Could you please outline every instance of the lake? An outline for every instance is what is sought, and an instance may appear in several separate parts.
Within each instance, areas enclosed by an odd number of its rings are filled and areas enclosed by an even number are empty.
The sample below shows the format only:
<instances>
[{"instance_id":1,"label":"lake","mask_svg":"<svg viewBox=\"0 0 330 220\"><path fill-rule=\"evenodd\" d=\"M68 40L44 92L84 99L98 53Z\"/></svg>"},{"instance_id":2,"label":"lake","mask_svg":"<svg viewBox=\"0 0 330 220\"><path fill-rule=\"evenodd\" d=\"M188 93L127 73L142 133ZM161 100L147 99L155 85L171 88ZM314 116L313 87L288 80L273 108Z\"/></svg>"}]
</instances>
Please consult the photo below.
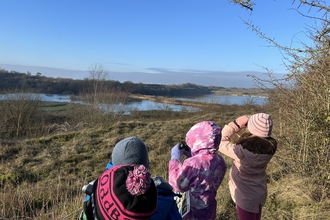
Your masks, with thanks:
<instances>
[{"instance_id":1,"label":"lake","mask_svg":"<svg viewBox=\"0 0 330 220\"><path fill-rule=\"evenodd\" d=\"M129 112L133 110L141 111L152 110L161 110L184 111L198 111L198 108L172 104L168 104L147 100L135 100L128 103L122 104L123 103L111 105L102 105L99 107L106 109L117 109L124 110L125 112ZM176 98L182 100L186 100L202 102L223 104L232 105L234 104L241 105L248 103L252 103L260 105L266 104L267 98L260 97L242 96L226 96L210 94L211 95L204 95L199 97L191 98ZM72 101L70 95L54 94L39 94L42 101L55 102L76 102ZM0 95L0 99L4 99L4 95ZM118 108L118 104L120 107Z\"/></svg>"},{"instance_id":2,"label":"lake","mask_svg":"<svg viewBox=\"0 0 330 220\"><path fill-rule=\"evenodd\" d=\"M185 100L201 102L209 103L213 103L230 105L237 104L237 105L241 105L249 103L251 103L259 105L263 105L267 102L267 98L263 97L240 96L217 95L213 94L208 94L210 95L205 95L193 98L177 98L180 100Z\"/></svg>"}]
</instances>

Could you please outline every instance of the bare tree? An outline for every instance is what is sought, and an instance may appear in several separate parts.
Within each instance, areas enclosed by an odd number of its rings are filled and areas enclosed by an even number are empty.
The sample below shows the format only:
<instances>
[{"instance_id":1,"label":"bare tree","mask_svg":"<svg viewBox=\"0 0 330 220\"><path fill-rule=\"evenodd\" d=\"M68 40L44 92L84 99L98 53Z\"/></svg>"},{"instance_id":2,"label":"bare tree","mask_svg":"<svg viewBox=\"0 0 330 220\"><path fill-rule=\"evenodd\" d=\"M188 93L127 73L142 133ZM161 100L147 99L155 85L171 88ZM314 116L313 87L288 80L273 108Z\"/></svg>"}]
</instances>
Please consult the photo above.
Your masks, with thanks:
<instances>
[{"instance_id":1,"label":"bare tree","mask_svg":"<svg viewBox=\"0 0 330 220\"><path fill-rule=\"evenodd\" d=\"M103 66L103 65L95 63L96 64L92 64L89 68L90 79L92 83L92 89L91 87L93 94L93 103L96 104L97 104L99 100L98 99L99 94L103 92L104 90L104 84L108 77L108 72Z\"/></svg>"},{"instance_id":2,"label":"bare tree","mask_svg":"<svg viewBox=\"0 0 330 220\"><path fill-rule=\"evenodd\" d=\"M127 112L127 110L124 105L127 101L128 97L126 93L119 90L113 86L109 83L108 76L108 71L100 64L92 64L89 68L89 77L86 81L88 85L81 93L80 96L85 103L84 105L79 106L72 106L69 111L72 112L71 118L75 121L71 124L82 124L92 126L100 126L104 124L109 124L110 121L116 120ZM78 112L76 108L79 108Z\"/></svg>"}]
</instances>

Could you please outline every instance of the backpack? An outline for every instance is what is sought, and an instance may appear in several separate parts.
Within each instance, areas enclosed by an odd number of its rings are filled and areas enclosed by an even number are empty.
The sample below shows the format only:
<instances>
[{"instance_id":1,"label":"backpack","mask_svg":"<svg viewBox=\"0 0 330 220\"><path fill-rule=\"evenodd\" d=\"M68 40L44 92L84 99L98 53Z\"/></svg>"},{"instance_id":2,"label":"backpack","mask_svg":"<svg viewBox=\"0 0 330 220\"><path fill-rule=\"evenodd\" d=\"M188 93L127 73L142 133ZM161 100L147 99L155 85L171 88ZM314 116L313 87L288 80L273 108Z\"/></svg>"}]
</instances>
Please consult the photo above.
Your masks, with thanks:
<instances>
[{"instance_id":1,"label":"backpack","mask_svg":"<svg viewBox=\"0 0 330 220\"><path fill-rule=\"evenodd\" d=\"M185 193L177 193L173 192L172 186L161 177L157 176L152 178L157 189L158 195L158 203L156 211L150 219L151 220L182 220L181 212L185 215L186 212L183 213L182 210L179 209L177 204L182 204L182 201L188 201L184 199L179 200L185 195ZM92 193L94 183L95 179L88 184L83 186L82 190L86 195L84 201L85 203L89 200ZM79 220L87 220L86 214L82 210ZM111 162L109 162L106 167L105 170L109 169L113 166ZM187 207L186 205L182 207Z\"/></svg>"},{"instance_id":2,"label":"backpack","mask_svg":"<svg viewBox=\"0 0 330 220\"><path fill-rule=\"evenodd\" d=\"M176 201L176 197L181 197L181 195L173 192L173 190L172 186L161 177L157 176L153 178L153 179L157 189L158 195L158 204L156 212L153 215L150 219L151 220L179 220L183 219L179 211Z\"/></svg>"}]
</instances>

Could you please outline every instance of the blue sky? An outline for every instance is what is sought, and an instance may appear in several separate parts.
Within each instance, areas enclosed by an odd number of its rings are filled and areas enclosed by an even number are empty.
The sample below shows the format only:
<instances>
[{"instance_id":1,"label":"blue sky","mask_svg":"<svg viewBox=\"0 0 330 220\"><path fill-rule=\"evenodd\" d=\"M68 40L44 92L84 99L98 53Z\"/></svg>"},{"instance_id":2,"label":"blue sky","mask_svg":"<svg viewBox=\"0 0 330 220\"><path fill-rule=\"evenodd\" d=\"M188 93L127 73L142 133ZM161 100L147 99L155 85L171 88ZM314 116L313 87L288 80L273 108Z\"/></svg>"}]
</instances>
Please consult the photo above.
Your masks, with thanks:
<instances>
[{"instance_id":1,"label":"blue sky","mask_svg":"<svg viewBox=\"0 0 330 220\"><path fill-rule=\"evenodd\" d=\"M186 74L197 74L201 77L199 82L203 84L203 74L236 74L250 72L265 72L262 67L266 67L276 73L286 73L282 55L278 49L270 46L265 40L260 38L245 25L243 20L250 20L256 25L267 35L283 45L299 45L299 40L305 43L309 41L304 32L306 24L312 24L311 20L303 17L289 8L296 8L297 4L291 5L291 1L285 0L257 0L253 13L224 0L81 0L0 0L0 52L0 67L4 69L15 68L20 71L19 66L24 66L26 71L35 72L39 67L43 74L62 77L60 70L66 70L65 77L74 78L86 78L85 72L94 63L100 64L111 73L121 73L126 79L117 79L118 75L113 74L113 80L134 81L133 74L143 73L145 78L139 76L137 80L141 82L148 82L148 78L156 78L155 74L165 74L172 73L173 77ZM46 72L45 67L54 70Z\"/></svg>"}]
</instances>

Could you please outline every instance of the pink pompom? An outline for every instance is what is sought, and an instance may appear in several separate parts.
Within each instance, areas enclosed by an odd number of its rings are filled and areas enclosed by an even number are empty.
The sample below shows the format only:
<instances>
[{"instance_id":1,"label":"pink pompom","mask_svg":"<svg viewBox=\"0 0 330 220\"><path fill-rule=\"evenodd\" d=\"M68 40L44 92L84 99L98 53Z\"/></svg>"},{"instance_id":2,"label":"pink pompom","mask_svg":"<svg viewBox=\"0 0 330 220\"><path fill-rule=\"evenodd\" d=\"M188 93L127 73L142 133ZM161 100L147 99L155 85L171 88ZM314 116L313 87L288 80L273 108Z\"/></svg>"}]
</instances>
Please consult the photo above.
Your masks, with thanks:
<instances>
[{"instance_id":1,"label":"pink pompom","mask_svg":"<svg viewBox=\"0 0 330 220\"><path fill-rule=\"evenodd\" d=\"M147 168L143 165L138 165L140 166L135 166L133 171L129 171L129 174L126 180L126 186L128 191L133 195L141 195L145 193L148 189L150 187L151 179L150 177L151 175Z\"/></svg>"}]
</instances>

